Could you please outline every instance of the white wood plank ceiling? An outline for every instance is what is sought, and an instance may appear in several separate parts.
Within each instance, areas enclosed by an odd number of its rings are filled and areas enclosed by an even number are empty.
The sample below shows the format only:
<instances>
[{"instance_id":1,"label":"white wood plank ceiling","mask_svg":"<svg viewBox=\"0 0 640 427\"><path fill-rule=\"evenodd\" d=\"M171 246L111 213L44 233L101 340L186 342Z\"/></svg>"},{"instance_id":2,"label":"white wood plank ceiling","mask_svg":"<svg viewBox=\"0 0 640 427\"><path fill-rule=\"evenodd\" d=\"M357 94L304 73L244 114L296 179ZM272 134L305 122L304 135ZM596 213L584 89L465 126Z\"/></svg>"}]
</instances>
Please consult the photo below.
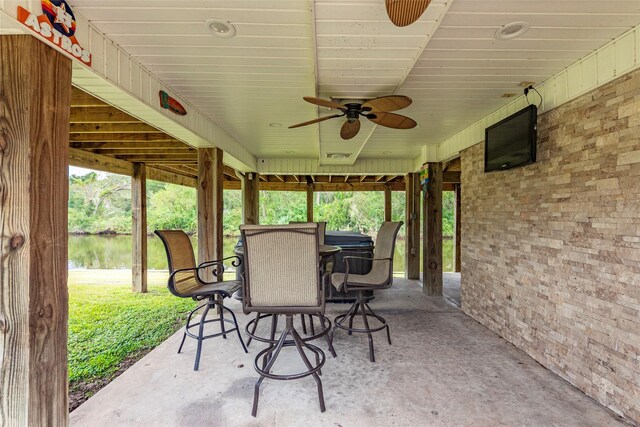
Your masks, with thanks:
<instances>
[{"instance_id":1,"label":"white wood plank ceiling","mask_svg":"<svg viewBox=\"0 0 640 427\"><path fill-rule=\"evenodd\" d=\"M314 159L325 165L349 165L359 159L417 159L424 144L437 144L509 102L509 95L522 94L522 82L540 83L640 23L640 0L434 0L418 22L400 29L389 22L383 0L116 0L107 2L92 0L69 0L70 4L105 34L226 131L259 159ZM387 129L362 119L362 130L353 140L343 141L338 135L343 118L291 130L286 126L336 112L305 103L302 96L342 99L365 99L392 94L411 96L414 105L398 112L414 118L420 126L410 130ZM498 40L493 35L501 26L516 21L528 21L530 30L515 40ZM228 39L214 37L204 24L211 17L233 22L238 34ZM327 152L346 152L352 155L344 160L326 159Z\"/></svg>"}]
</instances>

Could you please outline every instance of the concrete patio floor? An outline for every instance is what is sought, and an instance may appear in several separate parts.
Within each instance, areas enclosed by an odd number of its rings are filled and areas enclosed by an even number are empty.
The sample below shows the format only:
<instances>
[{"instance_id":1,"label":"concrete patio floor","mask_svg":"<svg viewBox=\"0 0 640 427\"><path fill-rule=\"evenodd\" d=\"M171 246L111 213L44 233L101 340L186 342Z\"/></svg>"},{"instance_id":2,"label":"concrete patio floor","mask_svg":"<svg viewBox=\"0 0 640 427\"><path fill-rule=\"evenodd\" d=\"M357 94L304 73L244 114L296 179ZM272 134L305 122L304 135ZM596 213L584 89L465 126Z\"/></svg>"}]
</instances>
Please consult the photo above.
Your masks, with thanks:
<instances>
[{"instance_id":1,"label":"concrete patio floor","mask_svg":"<svg viewBox=\"0 0 640 427\"><path fill-rule=\"evenodd\" d=\"M262 385L257 417L251 416L254 385L257 375L253 368L254 357L264 346L254 341L249 348L249 354L244 354L235 335L225 340L217 338L205 342L199 372L192 371L195 352L195 341L188 339L182 354L176 354L182 332L175 334L69 415L74 426L185 426L198 425L221 426L424 426L428 425L461 426L531 425L542 426L601 426L622 423L617 417L523 353L464 314L443 298L423 296L419 282L397 279L392 288L378 293L371 306L390 322L393 345L388 345L383 331L375 335L376 363L369 363L366 337L337 332L334 345L339 356L334 359L328 354L322 377L327 411L323 414L319 410L315 383L311 377L293 381L265 380ZM301 366L294 348L290 348L275 367ZM238 301L227 300L243 325L252 317L243 315ZM329 304L326 309L330 318L349 307L344 304ZM315 343L325 350L326 341L320 340Z\"/></svg>"}]
</instances>

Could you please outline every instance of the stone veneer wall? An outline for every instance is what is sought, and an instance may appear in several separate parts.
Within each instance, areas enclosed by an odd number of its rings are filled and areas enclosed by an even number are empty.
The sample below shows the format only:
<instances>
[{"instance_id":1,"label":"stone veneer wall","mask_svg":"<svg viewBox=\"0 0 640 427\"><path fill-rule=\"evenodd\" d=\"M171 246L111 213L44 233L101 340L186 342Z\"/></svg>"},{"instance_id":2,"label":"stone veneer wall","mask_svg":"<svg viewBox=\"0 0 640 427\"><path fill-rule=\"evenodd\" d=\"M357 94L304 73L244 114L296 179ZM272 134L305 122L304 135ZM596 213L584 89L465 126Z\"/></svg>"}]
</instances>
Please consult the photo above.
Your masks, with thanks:
<instances>
[{"instance_id":1,"label":"stone veneer wall","mask_svg":"<svg viewBox=\"0 0 640 427\"><path fill-rule=\"evenodd\" d=\"M640 71L635 71L538 117L538 161L534 164L508 171L484 173L484 142L462 152L462 310L604 405L640 423Z\"/></svg>"}]
</instances>

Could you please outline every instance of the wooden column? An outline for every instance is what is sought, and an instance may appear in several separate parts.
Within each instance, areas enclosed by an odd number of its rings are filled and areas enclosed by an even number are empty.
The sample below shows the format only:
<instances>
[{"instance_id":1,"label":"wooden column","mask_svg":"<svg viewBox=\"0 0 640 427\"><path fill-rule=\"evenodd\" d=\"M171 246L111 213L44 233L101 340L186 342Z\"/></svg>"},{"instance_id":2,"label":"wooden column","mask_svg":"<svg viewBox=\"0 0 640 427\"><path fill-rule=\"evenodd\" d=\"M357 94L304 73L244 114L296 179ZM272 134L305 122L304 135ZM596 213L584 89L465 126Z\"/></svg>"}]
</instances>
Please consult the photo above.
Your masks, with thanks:
<instances>
[{"instance_id":1,"label":"wooden column","mask_svg":"<svg viewBox=\"0 0 640 427\"><path fill-rule=\"evenodd\" d=\"M384 190L384 221L391 221L392 211L392 195L390 187L387 185Z\"/></svg>"},{"instance_id":2,"label":"wooden column","mask_svg":"<svg viewBox=\"0 0 640 427\"><path fill-rule=\"evenodd\" d=\"M314 191L313 184L307 184L306 200L307 210L307 222L312 222L314 221L313 200Z\"/></svg>"},{"instance_id":3,"label":"wooden column","mask_svg":"<svg viewBox=\"0 0 640 427\"><path fill-rule=\"evenodd\" d=\"M460 251L461 243L461 184L455 184L454 188L455 200L455 231L454 254L454 272L461 272L461 249Z\"/></svg>"},{"instance_id":4,"label":"wooden column","mask_svg":"<svg viewBox=\"0 0 640 427\"><path fill-rule=\"evenodd\" d=\"M35 425L68 425L67 322L68 316L67 266L68 237L67 219L68 201L68 157L71 86L71 60L29 35L0 35L0 195L1 249L0 292L0 424L10 426Z\"/></svg>"},{"instance_id":5,"label":"wooden column","mask_svg":"<svg viewBox=\"0 0 640 427\"><path fill-rule=\"evenodd\" d=\"M243 201L243 224L259 224L259 175L256 173L247 173L242 181Z\"/></svg>"},{"instance_id":6,"label":"wooden column","mask_svg":"<svg viewBox=\"0 0 640 427\"><path fill-rule=\"evenodd\" d=\"M406 228L406 243L405 248L406 252L405 259L405 270L408 279L416 280L420 278L420 195L419 173L409 173L406 177L406 214L405 218Z\"/></svg>"},{"instance_id":7,"label":"wooden column","mask_svg":"<svg viewBox=\"0 0 640 427\"><path fill-rule=\"evenodd\" d=\"M198 220L198 263L210 260L222 258L222 246L223 238L222 234L223 192L223 177L222 150L218 148L199 148L198 153L198 179L197 198ZM206 280L211 280L210 275Z\"/></svg>"},{"instance_id":8,"label":"wooden column","mask_svg":"<svg viewBox=\"0 0 640 427\"><path fill-rule=\"evenodd\" d=\"M423 207L424 215L423 248L424 292L428 295L442 295L442 284L443 280L442 271L442 163L429 163L429 179Z\"/></svg>"},{"instance_id":9,"label":"wooden column","mask_svg":"<svg viewBox=\"0 0 640 427\"><path fill-rule=\"evenodd\" d=\"M136 292L147 293L147 211L146 207L147 203L146 198L146 166L141 163L133 163L133 170L131 192L132 214L132 291Z\"/></svg>"}]
</instances>

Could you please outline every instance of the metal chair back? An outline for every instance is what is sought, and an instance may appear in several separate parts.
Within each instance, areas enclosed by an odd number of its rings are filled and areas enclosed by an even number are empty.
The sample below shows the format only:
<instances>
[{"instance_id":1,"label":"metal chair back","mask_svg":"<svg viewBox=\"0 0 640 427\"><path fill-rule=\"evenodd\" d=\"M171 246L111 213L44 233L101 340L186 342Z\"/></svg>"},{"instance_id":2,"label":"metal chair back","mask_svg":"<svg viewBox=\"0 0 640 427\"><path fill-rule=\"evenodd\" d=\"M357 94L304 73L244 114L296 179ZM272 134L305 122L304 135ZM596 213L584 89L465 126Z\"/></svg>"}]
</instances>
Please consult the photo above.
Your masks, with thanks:
<instances>
[{"instance_id":1,"label":"metal chair back","mask_svg":"<svg viewBox=\"0 0 640 427\"><path fill-rule=\"evenodd\" d=\"M246 313L256 311L267 313L319 313L324 311L324 294L321 290L319 268L318 224L314 223L295 224L271 226L255 225L244 225L240 227L244 244L245 279L243 293L243 308Z\"/></svg>"}]
</instances>

